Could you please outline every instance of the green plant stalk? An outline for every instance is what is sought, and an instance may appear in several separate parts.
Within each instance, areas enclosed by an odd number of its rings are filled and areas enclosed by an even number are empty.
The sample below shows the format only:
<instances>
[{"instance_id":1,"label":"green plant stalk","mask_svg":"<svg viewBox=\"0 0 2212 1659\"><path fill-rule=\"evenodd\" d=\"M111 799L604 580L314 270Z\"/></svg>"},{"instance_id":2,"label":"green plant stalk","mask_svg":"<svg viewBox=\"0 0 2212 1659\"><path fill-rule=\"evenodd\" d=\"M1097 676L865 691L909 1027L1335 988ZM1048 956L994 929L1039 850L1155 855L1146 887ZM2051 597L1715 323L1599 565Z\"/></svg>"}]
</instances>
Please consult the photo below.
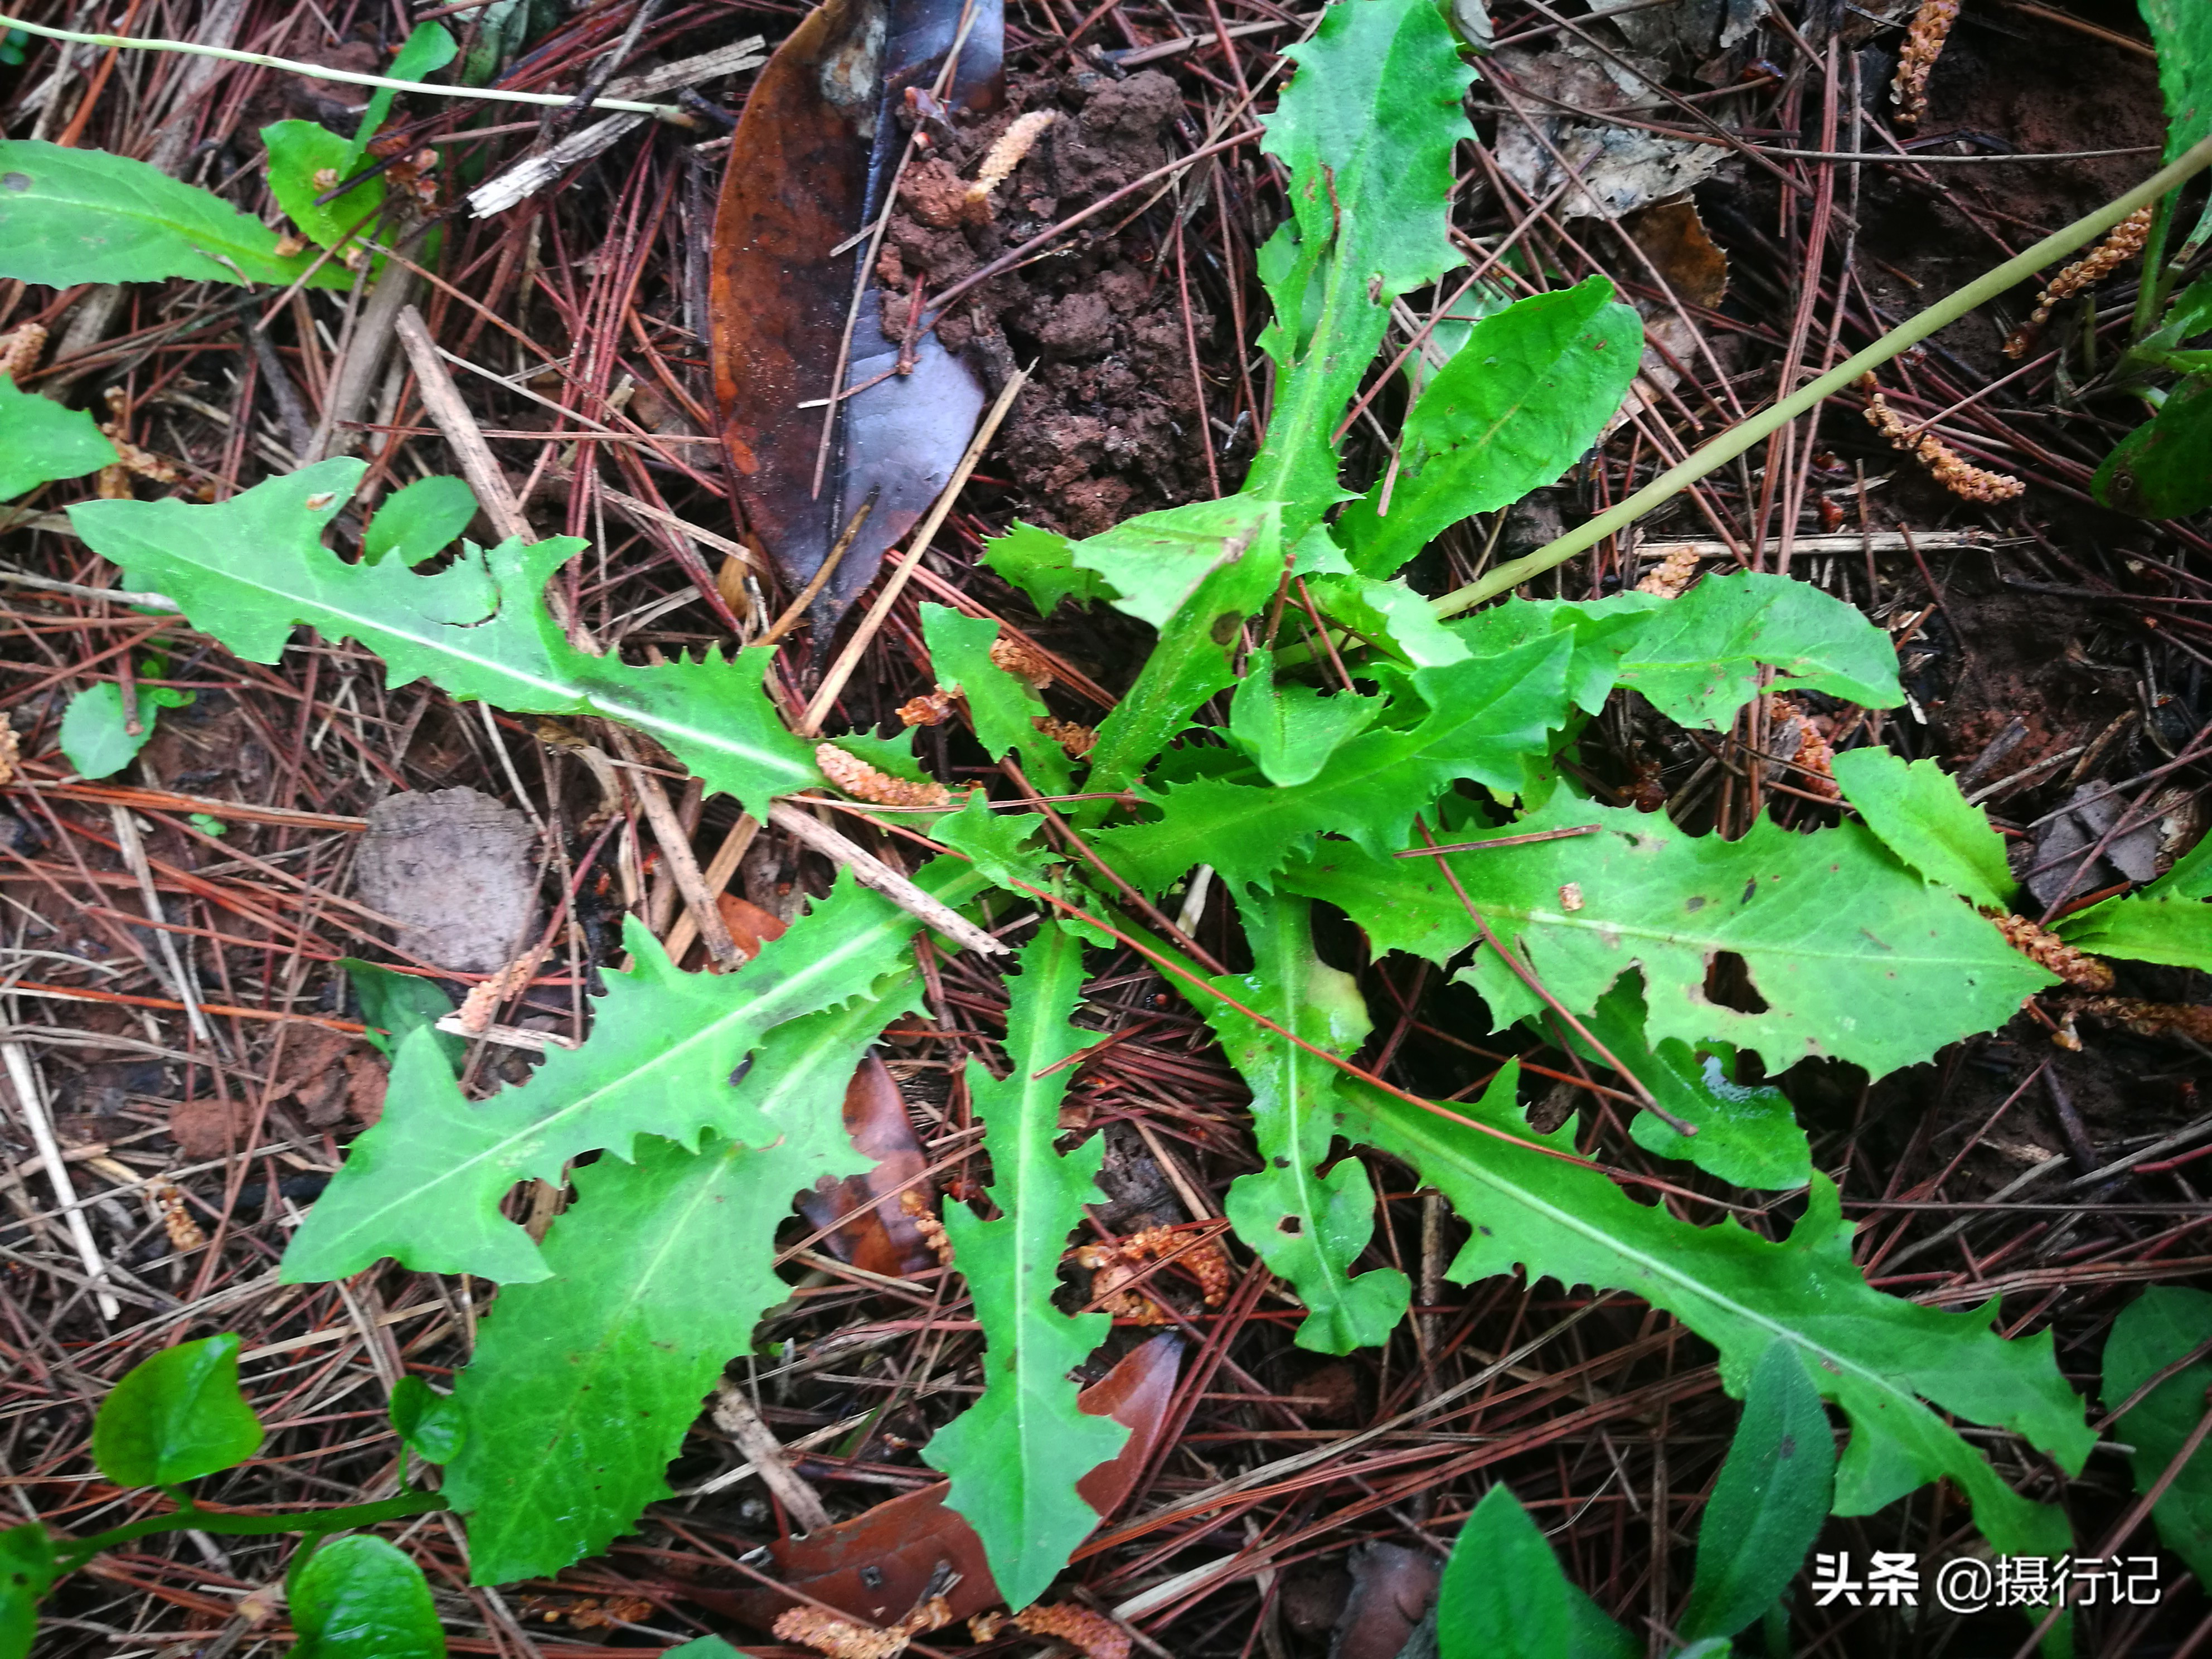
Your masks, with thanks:
<instances>
[{"instance_id":1,"label":"green plant stalk","mask_svg":"<svg viewBox=\"0 0 2212 1659\"><path fill-rule=\"evenodd\" d=\"M155 1533L189 1528L212 1534L235 1535L267 1535L293 1532L320 1534L447 1509L447 1501L441 1492L414 1492L381 1500L330 1510L262 1516L204 1510L187 1502L173 1511L152 1516L72 1543L57 1553L62 1573L74 1572L100 1553Z\"/></svg>"},{"instance_id":2,"label":"green plant stalk","mask_svg":"<svg viewBox=\"0 0 2212 1659\"><path fill-rule=\"evenodd\" d=\"M1572 557L1624 528L1682 489L1753 447L1832 394L2055 261L2101 236L2136 210L2155 201L2212 163L2212 138L2208 138L2124 195L2045 238L1884 335L1873 344L1768 409L1714 438L1618 505L1557 539L1431 601L1431 610L1441 618L1467 611Z\"/></svg>"},{"instance_id":3,"label":"green plant stalk","mask_svg":"<svg viewBox=\"0 0 2212 1659\"><path fill-rule=\"evenodd\" d=\"M0 30L14 29L56 40L114 48L177 52L279 70L311 78L397 91L547 106L565 106L575 102L573 95L427 83L343 70L268 55L179 40L127 37L61 29L0 15ZM590 107L649 115L676 125L695 125L695 119L679 106L602 98L591 100Z\"/></svg>"}]
</instances>

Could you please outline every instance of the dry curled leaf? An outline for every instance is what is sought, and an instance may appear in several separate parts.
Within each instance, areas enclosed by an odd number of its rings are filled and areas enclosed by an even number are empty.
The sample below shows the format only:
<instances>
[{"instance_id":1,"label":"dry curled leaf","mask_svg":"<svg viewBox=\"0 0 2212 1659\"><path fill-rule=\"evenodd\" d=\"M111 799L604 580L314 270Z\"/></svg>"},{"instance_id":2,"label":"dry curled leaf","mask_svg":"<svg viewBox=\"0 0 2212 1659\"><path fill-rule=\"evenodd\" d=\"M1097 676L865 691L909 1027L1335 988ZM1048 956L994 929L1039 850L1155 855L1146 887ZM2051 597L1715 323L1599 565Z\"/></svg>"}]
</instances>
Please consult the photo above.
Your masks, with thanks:
<instances>
[{"instance_id":1,"label":"dry curled leaf","mask_svg":"<svg viewBox=\"0 0 2212 1659\"><path fill-rule=\"evenodd\" d=\"M896 1080L881 1060L871 1058L860 1066L846 1093L842 1123L856 1150L874 1161L868 1173L823 1184L799 1198L799 1208L813 1228L832 1227L819 1246L829 1255L869 1272L896 1279L937 1267L938 1253L896 1194L914 1194L927 1208L934 1195L933 1187L916 1180L928 1168Z\"/></svg>"},{"instance_id":2,"label":"dry curled leaf","mask_svg":"<svg viewBox=\"0 0 2212 1659\"><path fill-rule=\"evenodd\" d=\"M814 756L820 770L836 787L857 799L880 805L914 807L939 807L951 805L951 793L934 779L919 782L890 776L830 743L817 744Z\"/></svg>"},{"instance_id":3,"label":"dry curled leaf","mask_svg":"<svg viewBox=\"0 0 2212 1659\"><path fill-rule=\"evenodd\" d=\"M892 1498L848 1521L798 1537L780 1538L763 1547L781 1583L854 1620L884 1625L941 1588L950 1618L964 1620L1002 1601L979 1539L963 1518L944 1504L948 1485L941 1484ZM1182 1342L1169 1334L1156 1338L1125 1356L1107 1376L1082 1391L1078 1406L1091 1415L1110 1416L1133 1431L1120 1454L1081 1478L1076 1488L1086 1504L1106 1517L1126 1499L1157 1446L1175 1390ZM714 1611L768 1629L794 1599L783 1590L763 1589L756 1580L716 1573L686 1584L690 1598Z\"/></svg>"},{"instance_id":4,"label":"dry curled leaf","mask_svg":"<svg viewBox=\"0 0 2212 1659\"><path fill-rule=\"evenodd\" d=\"M2110 964L2076 948L2021 915L1987 914L1998 930L2014 947L2077 989L2100 992L2110 989L2116 980Z\"/></svg>"},{"instance_id":5,"label":"dry curled leaf","mask_svg":"<svg viewBox=\"0 0 2212 1659\"><path fill-rule=\"evenodd\" d=\"M981 414L986 395L979 375L924 331L902 365L899 341L884 336L872 240L863 234L883 213L905 143L896 115L908 88L928 86L957 35L962 43L948 104L958 109L994 106L1000 96L1003 13L998 0L979 0L964 32L959 0L830 0L807 15L760 71L733 136L713 236L710 308L715 403L730 477L750 538L763 544L791 592L803 591L865 504L874 504L811 605L818 638L872 580L885 550L906 533L946 484Z\"/></svg>"}]
</instances>

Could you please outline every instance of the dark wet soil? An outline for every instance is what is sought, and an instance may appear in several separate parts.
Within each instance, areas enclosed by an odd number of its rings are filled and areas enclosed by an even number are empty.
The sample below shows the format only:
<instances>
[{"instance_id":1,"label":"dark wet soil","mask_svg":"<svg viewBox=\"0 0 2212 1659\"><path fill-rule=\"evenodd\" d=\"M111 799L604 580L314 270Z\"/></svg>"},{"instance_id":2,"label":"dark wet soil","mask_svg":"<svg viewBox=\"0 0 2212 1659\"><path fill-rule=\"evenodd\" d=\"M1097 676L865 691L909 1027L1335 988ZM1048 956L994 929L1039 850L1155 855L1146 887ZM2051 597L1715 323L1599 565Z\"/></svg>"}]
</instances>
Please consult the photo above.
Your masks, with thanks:
<instances>
[{"instance_id":1,"label":"dark wet soil","mask_svg":"<svg viewBox=\"0 0 2212 1659\"><path fill-rule=\"evenodd\" d=\"M1018 516L1075 535L1096 534L1132 515L1210 494L1194 384L1197 366L1223 351L1214 319L1193 290L1188 329L1172 239L1163 256L1157 229L1132 221L1154 194L1149 185L1052 246L1043 257L981 285L937 325L947 348L969 355L995 388L1017 368L1035 364L1035 379L1013 409L995 456L1012 480ZM923 118L928 146L906 175L879 260L887 336L902 335L918 282L927 308L932 296L1069 215L1133 183L1169 160L1166 139L1183 113L1180 92L1166 76L1145 70L1120 80L1084 70L1012 79L1004 108L969 125ZM979 201L969 191L994 144L1026 116L1053 115L1012 173Z\"/></svg>"}]
</instances>

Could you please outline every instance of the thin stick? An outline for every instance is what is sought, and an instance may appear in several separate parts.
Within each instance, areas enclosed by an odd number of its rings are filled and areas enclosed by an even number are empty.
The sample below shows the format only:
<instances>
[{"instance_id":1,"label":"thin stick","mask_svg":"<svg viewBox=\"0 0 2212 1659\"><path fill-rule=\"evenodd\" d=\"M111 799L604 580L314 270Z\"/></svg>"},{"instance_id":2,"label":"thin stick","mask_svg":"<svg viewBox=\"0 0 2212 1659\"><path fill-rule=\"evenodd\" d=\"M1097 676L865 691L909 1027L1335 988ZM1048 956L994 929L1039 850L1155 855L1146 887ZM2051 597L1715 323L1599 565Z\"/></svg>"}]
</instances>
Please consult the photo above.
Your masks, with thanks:
<instances>
[{"instance_id":1,"label":"thin stick","mask_svg":"<svg viewBox=\"0 0 2212 1659\"><path fill-rule=\"evenodd\" d=\"M607 730L629 766L629 781L637 793L696 934L704 941L713 963L726 969L737 967L743 960L720 915L714 896L702 873L684 828L658 779L643 768L636 739L626 727L610 722Z\"/></svg>"},{"instance_id":2,"label":"thin stick","mask_svg":"<svg viewBox=\"0 0 2212 1659\"><path fill-rule=\"evenodd\" d=\"M574 95L434 84L337 70L321 65L245 51L163 39L125 37L62 29L0 15L0 29L17 29L40 37L112 48L174 52L274 69L310 78L380 88L447 97L558 107L573 106ZM603 98L591 100L591 107L640 113L681 125L696 125L696 118L679 106Z\"/></svg>"},{"instance_id":3,"label":"thin stick","mask_svg":"<svg viewBox=\"0 0 2212 1659\"><path fill-rule=\"evenodd\" d=\"M24 1044L14 1042L0 1042L0 1057L44 1169L63 1208L64 1223L87 1273L94 1284L96 1302L105 1320L112 1323L120 1317L121 1303L106 1289L108 1273L77 1198L47 1114L42 1088Z\"/></svg>"},{"instance_id":4,"label":"thin stick","mask_svg":"<svg viewBox=\"0 0 2212 1659\"><path fill-rule=\"evenodd\" d=\"M1882 336L1875 343L1767 409L1722 433L1612 508L1527 556L1497 567L1480 578L1431 602L1438 617L1456 615L1505 592L1612 536L1679 492L1753 447L1830 396L2065 255L2105 234L2130 215L2174 189L2212 162L2212 138L2207 138L2128 192L2035 244Z\"/></svg>"},{"instance_id":5,"label":"thin stick","mask_svg":"<svg viewBox=\"0 0 2212 1659\"><path fill-rule=\"evenodd\" d=\"M215 1048L214 1034L198 1005L196 991L179 957L173 934L167 930L167 918L160 900L152 872L139 835L136 818L125 805L111 804L111 816L123 860L137 881L149 920L155 923L155 941L176 994L184 1004L189 1026L198 1041Z\"/></svg>"},{"instance_id":6,"label":"thin stick","mask_svg":"<svg viewBox=\"0 0 2212 1659\"><path fill-rule=\"evenodd\" d=\"M758 821L749 815L741 815L726 835L704 872L704 884L710 900L716 898L726 889L759 828ZM672 961L679 965L698 933L688 909L672 927L665 946Z\"/></svg>"},{"instance_id":7,"label":"thin stick","mask_svg":"<svg viewBox=\"0 0 2212 1659\"><path fill-rule=\"evenodd\" d=\"M501 538L534 542L535 537L507 479L465 405L416 308L410 305L402 310L394 326L417 378L418 389L424 408L453 450L465 477Z\"/></svg>"},{"instance_id":8,"label":"thin stick","mask_svg":"<svg viewBox=\"0 0 2212 1659\"><path fill-rule=\"evenodd\" d=\"M774 645L792 629L831 579L876 504L872 496L860 505L808 583L755 645Z\"/></svg>"},{"instance_id":9,"label":"thin stick","mask_svg":"<svg viewBox=\"0 0 2212 1659\"><path fill-rule=\"evenodd\" d=\"M808 815L786 798L771 804L769 822L817 851L852 870L856 878L957 943L988 955L1008 954L1007 946L928 894L906 877L852 842Z\"/></svg>"},{"instance_id":10,"label":"thin stick","mask_svg":"<svg viewBox=\"0 0 2212 1659\"><path fill-rule=\"evenodd\" d=\"M884 582L877 598L833 664L796 726L798 736L819 736L821 724L912 574L1028 378L1028 370L1018 370L1009 378L923 524L915 534L908 550Z\"/></svg>"}]
</instances>

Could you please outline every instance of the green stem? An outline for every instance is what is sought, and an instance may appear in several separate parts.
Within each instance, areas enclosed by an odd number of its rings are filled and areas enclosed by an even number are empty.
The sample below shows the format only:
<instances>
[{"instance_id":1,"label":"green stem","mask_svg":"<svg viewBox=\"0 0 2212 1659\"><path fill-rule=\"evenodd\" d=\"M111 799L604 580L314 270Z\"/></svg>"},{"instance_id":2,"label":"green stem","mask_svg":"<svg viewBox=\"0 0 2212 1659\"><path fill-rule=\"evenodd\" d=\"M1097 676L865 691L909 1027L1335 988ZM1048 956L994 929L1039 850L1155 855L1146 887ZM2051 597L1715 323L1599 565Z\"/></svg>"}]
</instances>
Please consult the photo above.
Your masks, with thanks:
<instances>
[{"instance_id":1,"label":"green stem","mask_svg":"<svg viewBox=\"0 0 2212 1659\"><path fill-rule=\"evenodd\" d=\"M58 1553L63 1572L73 1572L102 1552L155 1533L185 1528L228 1535L265 1535L292 1532L319 1534L375 1524L449 1507L442 1493L411 1492L385 1499L336 1509L256 1515L205 1510L188 1503L172 1512L150 1516L70 1544Z\"/></svg>"},{"instance_id":2,"label":"green stem","mask_svg":"<svg viewBox=\"0 0 2212 1659\"><path fill-rule=\"evenodd\" d=\"M564 106L575 101L573 95L425 83L344 70L258 53L180 40L125 37L62 29L0 15L0 30L18 29L30 34L69 42L114 48L178 52L275 69L312 78L397 91L547 106ZM696 125L693 118L678 106L604 98L592 100L590 107L649 115L679 125Z\"/></svg>"},{"instance_id":3,"label":"green stem","mask_svg":"<svg viewBox=\"0 0 2212 1659\"><path fill-rule=\"evenodd\" d=\"M1682 489L1765 440L1770 434L1835 392L2057 259L2100 237L2138 209L2166 194L2212 162L2212 138L2207 138L2127 193L2052 234L1887 332L1872 345L1768 409L1721 434L1612 508L1527 556L1499 566L1477 580L1431 601L1437 616L1449 617L1472 608L1564 562L1619 532Z\"/></svg>"}]
</instances>

